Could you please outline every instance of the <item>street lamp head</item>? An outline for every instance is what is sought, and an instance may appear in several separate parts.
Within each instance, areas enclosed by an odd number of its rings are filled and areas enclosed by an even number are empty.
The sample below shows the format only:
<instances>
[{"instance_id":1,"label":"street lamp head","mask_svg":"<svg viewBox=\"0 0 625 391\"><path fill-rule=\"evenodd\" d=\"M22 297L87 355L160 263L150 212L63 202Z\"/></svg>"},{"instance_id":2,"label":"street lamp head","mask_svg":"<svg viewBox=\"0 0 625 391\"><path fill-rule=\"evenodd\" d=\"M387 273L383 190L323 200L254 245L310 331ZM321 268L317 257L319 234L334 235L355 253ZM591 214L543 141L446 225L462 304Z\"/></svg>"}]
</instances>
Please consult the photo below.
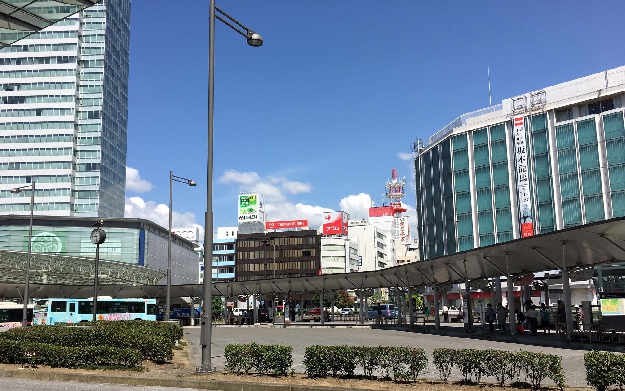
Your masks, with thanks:
<instances>
[{"instance_id":1,"label":"street lamp head","mask_svg":"<svg viewBox=\"0 0 625 391\"><path fill-rule=\"evenodd\" d=\"M189 180L188 183L189 186L196 186L196 182L192 180Z\"/></svg>"},{"instance_id":2,"label":"street lamp head","mask_svg":"<svg viewBox=\"0 0 625 391\"><path fill-rule=\"evenodd\" d=\"M261 36L255 32L249 31L247 37L247 43L251 46L255 47L259 47L263 45L263 40Z\"/></svg>"},{"instance_id":3,"label":"street lamp head","mask_svg":"<svg viewBox=\"0 0 625 391\"><path fill-rule=\"evenodd\" d=\"M12 194L16 194L20 193L21 189L20 191L20 188L12 188L11 191Z\"/></svg>"}]
</instances>

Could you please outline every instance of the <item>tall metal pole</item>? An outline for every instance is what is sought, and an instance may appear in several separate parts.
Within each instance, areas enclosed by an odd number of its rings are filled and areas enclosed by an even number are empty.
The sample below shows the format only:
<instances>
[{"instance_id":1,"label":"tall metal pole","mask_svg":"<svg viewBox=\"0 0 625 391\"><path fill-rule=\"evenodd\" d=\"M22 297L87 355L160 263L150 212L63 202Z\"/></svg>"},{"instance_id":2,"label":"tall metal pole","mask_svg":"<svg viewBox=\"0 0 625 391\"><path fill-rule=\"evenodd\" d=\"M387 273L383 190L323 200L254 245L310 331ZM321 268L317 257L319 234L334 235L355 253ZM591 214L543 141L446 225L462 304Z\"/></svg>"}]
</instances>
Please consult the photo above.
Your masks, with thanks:
<instances>
[{"instance_id":1,"label":"tall metal pole","mask_svg":"<svg viewBox=\"0 0 625 391\"><path fill-rule=\"evenodd\" d=\"M100 244L96 244L95 265L94 282L94 286L93 309L93 322L97 322L97 296L98 286L99 264L99 250Z\"/></svg>"},{"instance_id":2,"label":"tall metal pole","mask_svg":"<svg viewBox=\"0 0 625 391\"><path fill-rule=\"evenodd\" d=\"M510 327L510 334L515 336L516 332L516 317L515 313L514 290L513 279L510 273L509 260L509 252L504 255L506 256L507 288L507 296L508 308Z\"/></svg>"},{"instance_id":3,"label":"tall metal pole","mask_svg":"<svg viewBox=\"0 0 625 391\"><path fill-rule=\"evenodd\" d=\"M201 320L201 328L200 343L202 346L202 361L201 372L212 372L211 360L212 306L212 283L213 225L212 192L213 162L213 128L214 94L214 45L215 23L215 0L210 0L209 5L209 13L208 84L208 149L207 172L207 193L205 223L204 248L204 268L203 291L203 316Z\"/></svg>"},{"instance_id":4,"label":"tall metal pole","mask_svg":"<svg viewBox=\"0 0 625 391\"><path fill-rule=\"evenodd\" d=\"M168 250L167 277L166 300L166 310L164 318L166 322L170 320L171 302L171 274L172 262L171 258L172 224L172 194L173 196L172 187L172 179L173 173L174 172L170 171L169 182L169 209ZM206 266L205 268L205 275L206 273Z\"/></svg>"},{"instance_id":5,"label":"tall metal pole","mask_svg":"<svg viewBox=\"0 0 625 391\"><path fill-rule=\"evenodd\" d=\"M30 212L29 233L28 237L27 254L27 259L26 270L25 283L23 303L23 310L22 327L27 327L28 319L28 305L29 289L30 271L31 259L32 239L33 217L34 206L35 182L31 182L31 187Z\"/></svg>"}]
</instances>

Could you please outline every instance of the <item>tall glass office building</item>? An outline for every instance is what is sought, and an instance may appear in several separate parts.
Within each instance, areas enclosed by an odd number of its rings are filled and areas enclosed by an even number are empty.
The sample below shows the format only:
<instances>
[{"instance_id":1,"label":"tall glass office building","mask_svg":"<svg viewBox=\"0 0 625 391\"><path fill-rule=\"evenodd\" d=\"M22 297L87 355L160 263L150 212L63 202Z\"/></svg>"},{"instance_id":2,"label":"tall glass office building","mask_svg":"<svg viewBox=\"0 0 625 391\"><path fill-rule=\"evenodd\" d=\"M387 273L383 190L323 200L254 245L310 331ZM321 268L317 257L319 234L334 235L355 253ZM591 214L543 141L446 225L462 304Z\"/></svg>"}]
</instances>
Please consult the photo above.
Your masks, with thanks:
<instances>
[{"instance_id":1,"label":"tall glass office building","mask_svg":"<svg viewBox=\"0 0 625 391\"><path fill-rule=\"evenodd\" d=\"M415 160L418 233L421 259L430 259L467 250L625 215L625 136L623 104L625 100L625 66L603 72L505 100L500 104L460 116L429 139L427 146L418 148Z\"/></svg>"},{"instance_id":2,"label":"tall glass office building","mask_svg":"<svg viewBox=\"0 0 625 391\"><path fill-rule=\"evenodd\" d=\"M127 146L128 83L130 26L130 0L106 1L67 18L0 51L0 214L27 214L30 210L30 189L13 195L10 189L36 182L35 215L124 217L125 171ZM49 2L50 12L58 12L59 3Z\"/></svg>"}]
</instances>

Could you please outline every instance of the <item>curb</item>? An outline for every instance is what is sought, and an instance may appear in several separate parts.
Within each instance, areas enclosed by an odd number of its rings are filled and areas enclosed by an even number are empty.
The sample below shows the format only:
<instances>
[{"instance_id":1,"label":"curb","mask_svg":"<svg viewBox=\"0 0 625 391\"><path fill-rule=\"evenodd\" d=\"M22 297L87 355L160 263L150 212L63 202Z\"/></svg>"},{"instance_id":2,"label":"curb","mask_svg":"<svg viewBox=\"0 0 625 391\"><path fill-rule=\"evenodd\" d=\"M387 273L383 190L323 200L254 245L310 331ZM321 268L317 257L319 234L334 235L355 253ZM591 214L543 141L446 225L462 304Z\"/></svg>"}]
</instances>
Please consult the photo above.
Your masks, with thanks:
<instances>
[{"instance_id":1,"label":"curb","mask_svg":"<svg viewBox=\"0 0 625 391\"><path fill-rule=\"evenodd\" d=\"M344 391L353 390L353 388L341 388L267 383L226 381L182 378L159 378L137 377L128 377L112 375L110 376L90 374L48 372L36 370L21 369L17 370L12 370L0 371L0 377L40 380L71 382L100 383L111 384L120 384L132 386L151 386L185 388L208 390L233 391L313 391L317 390L332 391Z\"/></svg>"}]
</instances>

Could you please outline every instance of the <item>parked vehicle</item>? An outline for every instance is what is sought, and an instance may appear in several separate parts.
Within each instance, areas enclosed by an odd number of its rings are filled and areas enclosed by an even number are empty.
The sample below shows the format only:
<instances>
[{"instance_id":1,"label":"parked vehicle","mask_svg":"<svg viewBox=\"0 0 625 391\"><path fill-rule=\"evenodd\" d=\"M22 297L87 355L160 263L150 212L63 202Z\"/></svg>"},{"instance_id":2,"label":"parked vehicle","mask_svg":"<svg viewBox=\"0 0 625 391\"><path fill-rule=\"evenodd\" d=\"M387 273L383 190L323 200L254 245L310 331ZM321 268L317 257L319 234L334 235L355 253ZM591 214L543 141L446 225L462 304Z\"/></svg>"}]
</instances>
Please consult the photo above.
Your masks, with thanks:
<instances>
[{"instance_id":1,"label":"parked vehicle","mask_svg":"<svg viewBox=\"0 0 625 391\"><path fill-rule=\"evenodd\" d=\"M378 315L378 308L381 312L381 314L384 319L393 319L397 318L397 312L395 309L393 304L377 304L369 307L367 313L367 319L377 319Z\"/></svg>"},{"instance_id":2,"label":"parked vehicle","mask_svg":"<svg viewBox=\"0 0 625 391\"><path fill-rule=\"evenodd\" d=\"M258 321L261 322L269 322L271 321L268 310L264 308L259 308L258 311Z\"/></svg>"},{"instance_id":3,"label":"parked vehicle","mask_svg":"<svg viewBox=\"0 0 625 391\"><path fill-rule=\"evenodd\" d=\"M340 315L353 315L354 313L353 309L351 308L343 308L340 313Z\"/></svg>"},{"instance_id":4,"label":"parked vehicle","mask_svg":"<svg viewBox=\"0 0 625 391\"><path fill-rule=\"evenodd\" d=\"M313 309L307 310L303 312L303 315L302 320L305 322L313 321L317 322L320 321L321 317L321 311L318 307ZM324 312L324 317L326 321L329 321L329 316L328 312L324 309L323 314Z\"/></svg>"},{"instance_id":5,"label":"parked vehicle","mask_svg":"<svg viewBox=\"0 0 625 391\"><path fill-rule=\"evenodd\" d=\"M233 308L232 310L232 314L235 316L248 316L248 312L246 309L242 308Z\"/></svg>"}]
</instances>

